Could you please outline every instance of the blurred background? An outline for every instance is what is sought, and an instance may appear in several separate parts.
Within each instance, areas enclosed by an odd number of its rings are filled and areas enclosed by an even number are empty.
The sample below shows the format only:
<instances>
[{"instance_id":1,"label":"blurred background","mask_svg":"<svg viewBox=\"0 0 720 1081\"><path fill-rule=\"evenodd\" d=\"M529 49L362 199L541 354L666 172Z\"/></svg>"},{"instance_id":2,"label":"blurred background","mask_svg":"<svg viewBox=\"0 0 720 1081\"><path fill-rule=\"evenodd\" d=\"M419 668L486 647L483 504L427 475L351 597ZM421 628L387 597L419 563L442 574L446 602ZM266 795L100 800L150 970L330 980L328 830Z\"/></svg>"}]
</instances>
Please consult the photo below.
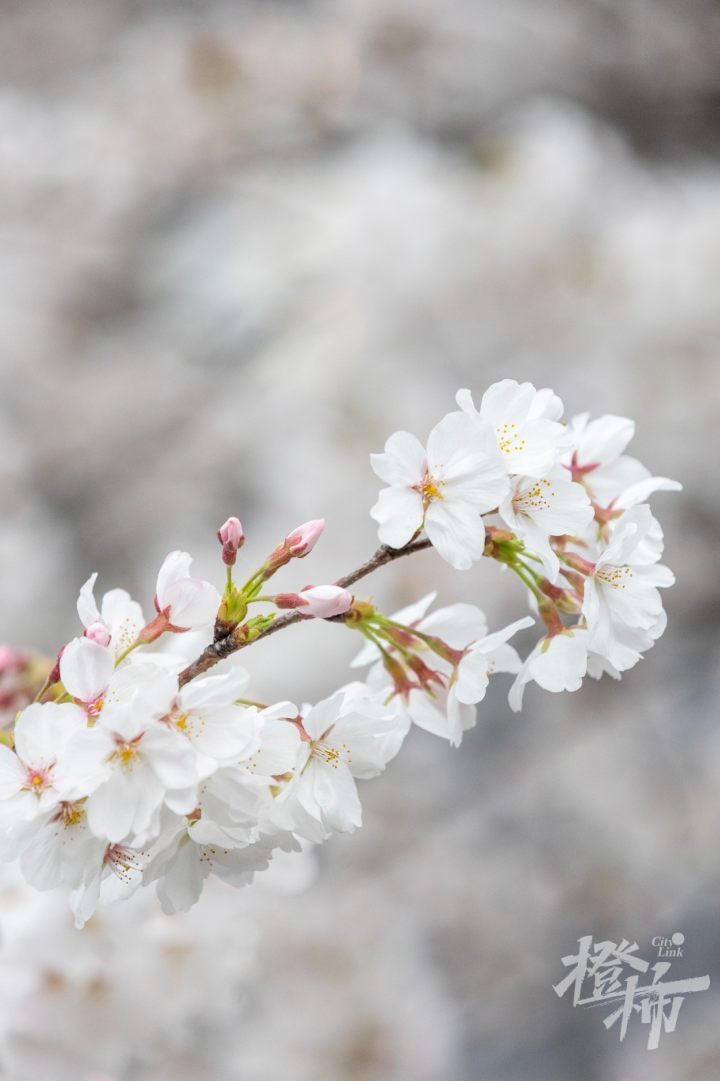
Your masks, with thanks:
<instances>
[{"instance_id":1,"label":"blurred background","mask_svg":"<svg viewBox=\"0 0 720 1081\"><path fill-rule=\"evenodd\" d=\"M521 716L507 710L507 680L499 676L460 752L417 730L382 779L363 786L365 826L242 891L212 890L188 917L162 919L151 894L76 933L61 901L20 888L9 869L0 896L0 1076L16 1081L197 1081L716 1081L718 1075L720 758L717 539L720 514L716 435L720 421L720 11L716 0L336 0L154 0L3 0L0 48L0 640L53 652L77 629L73 607L79 585L96 569L103 589L124 585L150 609L157 565L171 547L191 550L203 575L222 578L214 530L231 513L244 521L248 567L302 520L325 515L328 531L301 571L310 581L333 579L373 551L376 530L367 513L378 488L367 459L397 427L424 437L463 385L481 391L503 376L555 387L570 414L587 409L636 417L639 430L630 452L686 486L683 495L654 497L678 585L667 595L668 633L627 677L557 697L530 688ZM646 1028L635 1021L626 1040L552 991L579 936L632 940L653 961L652 937L683 932L686 952L672 974L712 977L711 991L685 1001L676 1031L648 1053ZM248 652L256 698L320 698L342 682L357 644L343 628L312 624ZM380 571L366 589L390 610L437 586L443 602L477 601L496 625L522 615L524 596L490 564L456 575L430 552Z\"/></svg>"}]
</instances>

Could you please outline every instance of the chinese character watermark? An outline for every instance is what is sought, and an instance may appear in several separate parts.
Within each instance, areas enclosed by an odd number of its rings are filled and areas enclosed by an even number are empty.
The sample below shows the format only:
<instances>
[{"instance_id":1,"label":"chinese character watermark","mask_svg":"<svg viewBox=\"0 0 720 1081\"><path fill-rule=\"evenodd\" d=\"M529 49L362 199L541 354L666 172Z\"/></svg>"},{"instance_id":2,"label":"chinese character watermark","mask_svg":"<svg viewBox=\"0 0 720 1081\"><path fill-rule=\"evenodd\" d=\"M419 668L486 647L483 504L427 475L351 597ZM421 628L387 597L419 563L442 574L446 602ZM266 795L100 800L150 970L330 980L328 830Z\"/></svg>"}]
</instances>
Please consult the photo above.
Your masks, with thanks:
<instances>
[{"instance_id":1,"label":"chinese character watermark","mask_svg":"<svg viewBox=\"0 0 720 1081\"><path fill-rule=\"evenodd\" d=\"M624 1040L630 1021L634 1014L639 1016L640 1023L649 1026L648 1050L658 1049L661 1033L675 1031L681 1007L687 995L707 990L711 984L708 976L677 980L666 980L673 961L659 960L652 964L638 955L638 944L624 939L618 943L610 941L594 942L591 935L578 940L579 953L562 958L563 965L571 970L553 989L561 998L572 989L574 1006L608 1006L612 1009L602 1021L608 1030L618 1023L620 1041ZM651 941L659 958L683 957L684 936L678 932L668 938L657 936Z\"/></svg>"}]
</instances>

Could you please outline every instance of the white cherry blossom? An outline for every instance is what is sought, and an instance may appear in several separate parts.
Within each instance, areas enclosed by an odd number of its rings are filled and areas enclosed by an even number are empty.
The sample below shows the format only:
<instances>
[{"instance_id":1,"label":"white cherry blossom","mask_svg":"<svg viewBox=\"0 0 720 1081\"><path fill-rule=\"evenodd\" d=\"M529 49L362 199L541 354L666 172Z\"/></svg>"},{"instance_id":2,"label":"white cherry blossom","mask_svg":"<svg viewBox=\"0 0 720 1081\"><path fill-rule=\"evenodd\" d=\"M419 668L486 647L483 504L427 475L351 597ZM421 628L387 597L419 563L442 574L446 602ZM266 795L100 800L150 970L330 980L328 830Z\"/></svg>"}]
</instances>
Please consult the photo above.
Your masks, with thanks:
<instances>
[{"instance_id":1,"label":"white cherry blossom","mask_svg":"<svg viewBox=\"0 0 720 1081\"><path fill-rule=\"evenodd\" d=\"M407 432L397 432L388 439L384 453L371 455L372 466L377 475L388 484L370 512L379 525L378 536L383 543L395 548L403 547L422 528L440 555L456 569L467 569L484 554L485 528L481 515L496 508L507 492L508 480L491 428L458 412L448 414L431 431L426 450L416 437Z\"/></svg>"},{"instance_id":2,"label":"white cherry blossom","mask_svg":"<svg viewBox=\"0 0 720 1081\"><path fill-rule=\"evenodd\" d=\"M457 403L468 416L480 419L491 427L508 474L538 477L546 477L559 459L560 455L570 447L572 438L565 426L559 422L563 412L562 401L548 388L538 390L529 382L520 384L509 378L491 385L483 395L479 409L475 407L470 389L461 389L457 395Z\"/></svg>"},{"instance_id":3,"label":"white cherry blossom","mask_svg":"<svg viewBox=\"0 0 720 1081\"><path fill-rule=\"evenodd\" d=\"M582 612L588 627L592 651L606 658L613 667L621 671L626 666L624 636L654 639L654 632L664 625L662 602L659 589L674 584L672 571L658 563L662 550L662 533L648 506L644 504L630 509L616 522L608 543L595 563L594 572L586 579Z\"/></svg>"},{"instance_id":4,"label":"white cherry blossom","mask_svg":"<svg viewBox=\"0 0 720 1081\"><path fill-rule=\"evenodd\" d=\"M416 687L410 690L406 702L399 698L393 699L399 714L425 730L448 740L452 746L460 746L464 732L476 725L476 705L484 698L491 673L517 673L521 660L507 640L520 630L535 623L531 617L524 617L499 631L489 634L484 613L474 605L458 603L425 615L436 594L429 594L420 601L394 614L393 621L413 627L423 634L436 637L461 655L455 663L441 656L423 654L429 666L442 677L442 682L433 682L429 688ZM369 685L382 699L393 691L392 682L381 660L376 646L369 643L352 662L356 666L376 662L368 678Z\"/></svg>"},{"instance_id":5,"label":"white cherry blossom","mask_svg":"<svg viewBox=\"0 0 720 1081\"><path fill-rule=\"evenodd\" d=\"M85 729L85 715L81 709L71 704L46 703L30 705L19 714L15 727L15 751L0 744L0 804L5 812L14 814L18 819L32 818L54 806L61 797L57 781L57 763L65 751L68 743L78 732Z\"/></svg>"},{"instance_id":6,"label":"white cherry blossom","mask_svg":"<svg viewBox=\"0 0 720 1081\"><path fill-rule=\"evenodd\" d=\"M521 708L526 684L533 681L546 690L553 693L578 690L587 671L588 659L588 632L581 628L574 628L541 639L523 663L510 690L508 698L511 709L518 712Z\"/></svg>"},{"instance_id":7,"label":"white cherry blossom","mask_svg":"<svg viewBox=\"0 0 720 1081\"><path fill-rule=\"evenodd\" d=\"M513 478L511 491L500 507L501 516L506 523L526 544L529 550L540 558L547 577L553 583L557 581L560 565L558 557L550 543L550 536L583 534L593 518L594 513L588 496L582 485L573 482L557 468L549 476L541 478L518 476Z\"/></svg>"},{"instance_id":8,"label":"white cherry blossom","mask_svg":"<svg viewBox=\"0 0 720 1081\"><path fill-rule=\"evenodd\" d=\"M664 477L653 477L640 461L623 453L635 434L635 423L629 418L608 414L592 419L587 411L572 418L570 425L573 441L572 450L565 459L565 464L575 478L581 479L591 493L594 501L602 507L614 505L625 509L643 502L654 492L660 490L680 491L682 487L678 482Z\"/></svg>"},{"instance_id":9,"label":"white cherry blossom","mask_svg":"<svg viewBox=\"0 0 720 1081\"><path fill-rule=\"evenodd\" d=\"M181 814L192 810L196 803L198 778L195 752L187 739L158 720L150 718L130 703L103 711L96 725L77 733L69 743L58 769L59 781L68 798L77 799L87 795L87 817L89 828L96 835L116 844L130 835L143 839L154 829L160 807L165 803Z\"/></svg>"},{"instance_id":10,"label":"white cherry blossom","mask_svg":"<svg viewBox=\"0 0 720 1081\"><path fill-rule=\"evenodd\" d=\"M363 684L351 684L305 711L302 722L304 734L294 780L290 782L282 798L277 822L308 835L303 828L303 819L310 818L310 839L319 839L333 831L349 832L362 824L362 813L355 780L376 777L398 752L410 724L393 709L376 701Z\"/></svg>"},{"instance_id":11,"label":"white cherry blossom","mask_svg":"<svg viewBox=\"0 0 720 1081\"><path fill-rule=\"evenodd\" d=\"M131 647L136 640L145 623L143 613L139 604L124 589L115 589L105 593L99 608L94 597L94 589L98 573L93 573L80 589L77 604L77 610L81 621L86 630L99 623L107 629L113 654L116 658Z\"/></svg>"},{"instance_id":12,"label":"white cherry blossom","mask_svg":"<svg viewBox=\"0 0 720 1081\"><path fill-rule=\"evenodd\" d=\"M190 555L182 551L173 551L166 557L157 576L155 604L158 612L166 617L171 628L177 630L187 630L210 624L214 619L220 603L219 592L208 582L191 576L190 571L192 560Z\"/></svg>"},{"instance_id":13,"label":"white cherry blossom","mask_svg":"<svg viewBox=\"0 0 720 1081\"><path fill-rule=\"evenodd\" d=\"M169 915L187 910L199 900L205 880L212 874L233 886L240 887L251 883L256 873L268 868L275 850L298 851L300 847L290 834L261 836L253 843L240 846L230 846L214 843L200 844L194 839L192 823L178 821L162 839L157 853L153 854L145 874L145 883L157 882L157 893L163 912Z\"/></svg>"},{"instance_id":14,"label":"white cherry blossom","mask_svg":"<svg viewBox=\"0 0 720 1081\"><path fill-rule=\"evenodd\" d=\"M100 711L108 688L115 670L115 656L111 646L102 646L96 642L84 637L72 639L65 647L60 658L60 677L67 692L75 699L85 705L89 712L96 713Z\"/></svg>"},{"instance_id":15,"label":"white cherry blossom","mask_svg":"<svg viewBox=\"0 0 720 1081\"><path fill-rule=\"evenodd\" d=\"M259 739L259 748L248 757L241 760L240 765L254 775L268 779L279 777L293 771L297 764L301 746L299 723L299 711L292 702L279 702L257 712L257 720L260 726Z\"/></svg>"},{"instance_id":16,"label":"white cherry blossom","mask_svg":"<svg viewBox=\"0 0 720 1081\"><path fill-rule=\"evenodd\" d=\"M76 802L61 800L48 812L28 822L17 824L3 843L2 852L5 859L19 858L22 875L31 885L40 890L52 889L61 886L79 888L86 874L88 866L104 848L104 843L92 834L88 827L84 799Z\"/></svg>"},{"instance_id":17,"label":"white cherry blossom","mask_svg":"<svg viewBox=\"0 0 720 1081\"><path fill-rule=\"evenodd\" d=\"M99 842L93 847L92 858L86 862L81 882L70 892L70 907L75 919L75 926L81 930L94 913L99 903L107 904L126 899L142 885L143 871L146 861L146 853L128 845L116 843L110 844Z\"/></svg>"},{"instance_id":18,"label":"white cherry blossom","mask_svg":"<svg viewBox=\"0 0 720 1081\"><path fill-rule=\"evenodd\" d=\"M261 722L256 709L238 705L237 700L248 685L249 675L243 668L235 667L225 674L203 677L179 688L176 676L169 675L163 680L156 680L155 690L151 691L153 714L190 742L195 751L198 776L203 779L209 776L221 765L228 765L247 758L259 751ZM150 706L150 696L143 698Z\"/></svg>"}]
</instances>

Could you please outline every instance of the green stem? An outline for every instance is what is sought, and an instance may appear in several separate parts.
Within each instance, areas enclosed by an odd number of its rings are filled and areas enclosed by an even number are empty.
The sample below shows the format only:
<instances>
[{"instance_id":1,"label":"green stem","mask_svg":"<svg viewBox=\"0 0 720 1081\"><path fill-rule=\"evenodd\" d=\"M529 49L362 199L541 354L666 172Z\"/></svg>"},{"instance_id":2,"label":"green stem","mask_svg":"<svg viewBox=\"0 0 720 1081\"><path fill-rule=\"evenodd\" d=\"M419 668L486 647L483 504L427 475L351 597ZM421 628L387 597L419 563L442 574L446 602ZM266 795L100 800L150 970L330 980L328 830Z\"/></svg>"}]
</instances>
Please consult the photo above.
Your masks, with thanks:
<instances>
[{"instance_id":1,"label":"green stem","mask_svg":"<svg viewBox=\"0 0 720 1081\"><path fill-rule=\"evenodd\" d=\"M140 640L137 640L119 654L115 661L115 669L119 666L121 662L127 658L132 652L143 644Z\"/></svg>"},{"instance_id":2,"label":"green stem","mask_svg":"<svg viewBox=\"0 0 720 1081\"><path fill-rule=\"evenodd\" d=\"M533 594L539 599L543 596L534 579L534 572L519 561L508 564L511 568Z\"/></svg>"},{"instance_id":3,"label":"green stem","mask_svg":"<svg viewBox=\"0 0 720 1081\"><path fill-rule=\"evenodd\" d=\"M51 679L47 678L42 686L33 700L33 704L38 703L47 691L52 685Z\"/></svg>"}]
</instances>

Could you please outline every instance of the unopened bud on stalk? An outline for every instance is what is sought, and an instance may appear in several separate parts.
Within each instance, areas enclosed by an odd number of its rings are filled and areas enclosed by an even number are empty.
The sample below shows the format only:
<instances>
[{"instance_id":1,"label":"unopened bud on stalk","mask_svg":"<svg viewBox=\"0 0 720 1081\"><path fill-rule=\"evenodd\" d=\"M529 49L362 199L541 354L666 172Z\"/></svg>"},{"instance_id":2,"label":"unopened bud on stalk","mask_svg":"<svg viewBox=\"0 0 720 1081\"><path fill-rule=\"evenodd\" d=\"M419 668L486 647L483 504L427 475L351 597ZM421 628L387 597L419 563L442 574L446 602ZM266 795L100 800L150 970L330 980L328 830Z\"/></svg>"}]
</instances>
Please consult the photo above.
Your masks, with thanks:
<instances>
[{"instance_id":1,"label":"unopened bud on stalk","mask_svg":"<svg viewBox=\"0 0 720 1081\"><path fill-rule=\"evenodd\" d=\"M244 543L244 534L240 520L236 517L229 517L217 532L217 536L222 546L222 557L223 561L227 566L231 566L235 564L237 553Z\"/></svg>"},{"instance_id":2,"label":"unopened bud on stalk","mask_svg":"<svg viewBox=\"0 0 720 1081\"><path fill-rule=\"evenodd\" d=\"M353 603L353 596L348 590L332 585L321 585L304 589L298 593L280 594L274 598L275 604L280 608L299 609L303 615L308 615L320 618L330 618L346 613L351 607Z\"/></svg>"},{"instance_id":3,"label":"unopened bud on stalk","mask_svg":"<svg viewBox=\"0 0 720 1081\"><path fill-rule=\"evenodd\" d=\"M266 580L271 576L281 567L285 565L293 558L303 558L313 549L324 529L325 525L325 519L318 519L302 524L286 536L282 543L276 547L267 559L263 568L263 575Z\"/></svg>"},{"instance_id":4,"label":"unopened bud on stalk","mask_svg":"<svg viewBox=\"0 0 720 1081\"><path fill-rule=\"evenodd\" d=\"M325 524L325 519L309 520L295 529L285 539L285 543L292 557L302 558L308 554L314 547L324 530Z\"/></svg>"}]
</instances>

